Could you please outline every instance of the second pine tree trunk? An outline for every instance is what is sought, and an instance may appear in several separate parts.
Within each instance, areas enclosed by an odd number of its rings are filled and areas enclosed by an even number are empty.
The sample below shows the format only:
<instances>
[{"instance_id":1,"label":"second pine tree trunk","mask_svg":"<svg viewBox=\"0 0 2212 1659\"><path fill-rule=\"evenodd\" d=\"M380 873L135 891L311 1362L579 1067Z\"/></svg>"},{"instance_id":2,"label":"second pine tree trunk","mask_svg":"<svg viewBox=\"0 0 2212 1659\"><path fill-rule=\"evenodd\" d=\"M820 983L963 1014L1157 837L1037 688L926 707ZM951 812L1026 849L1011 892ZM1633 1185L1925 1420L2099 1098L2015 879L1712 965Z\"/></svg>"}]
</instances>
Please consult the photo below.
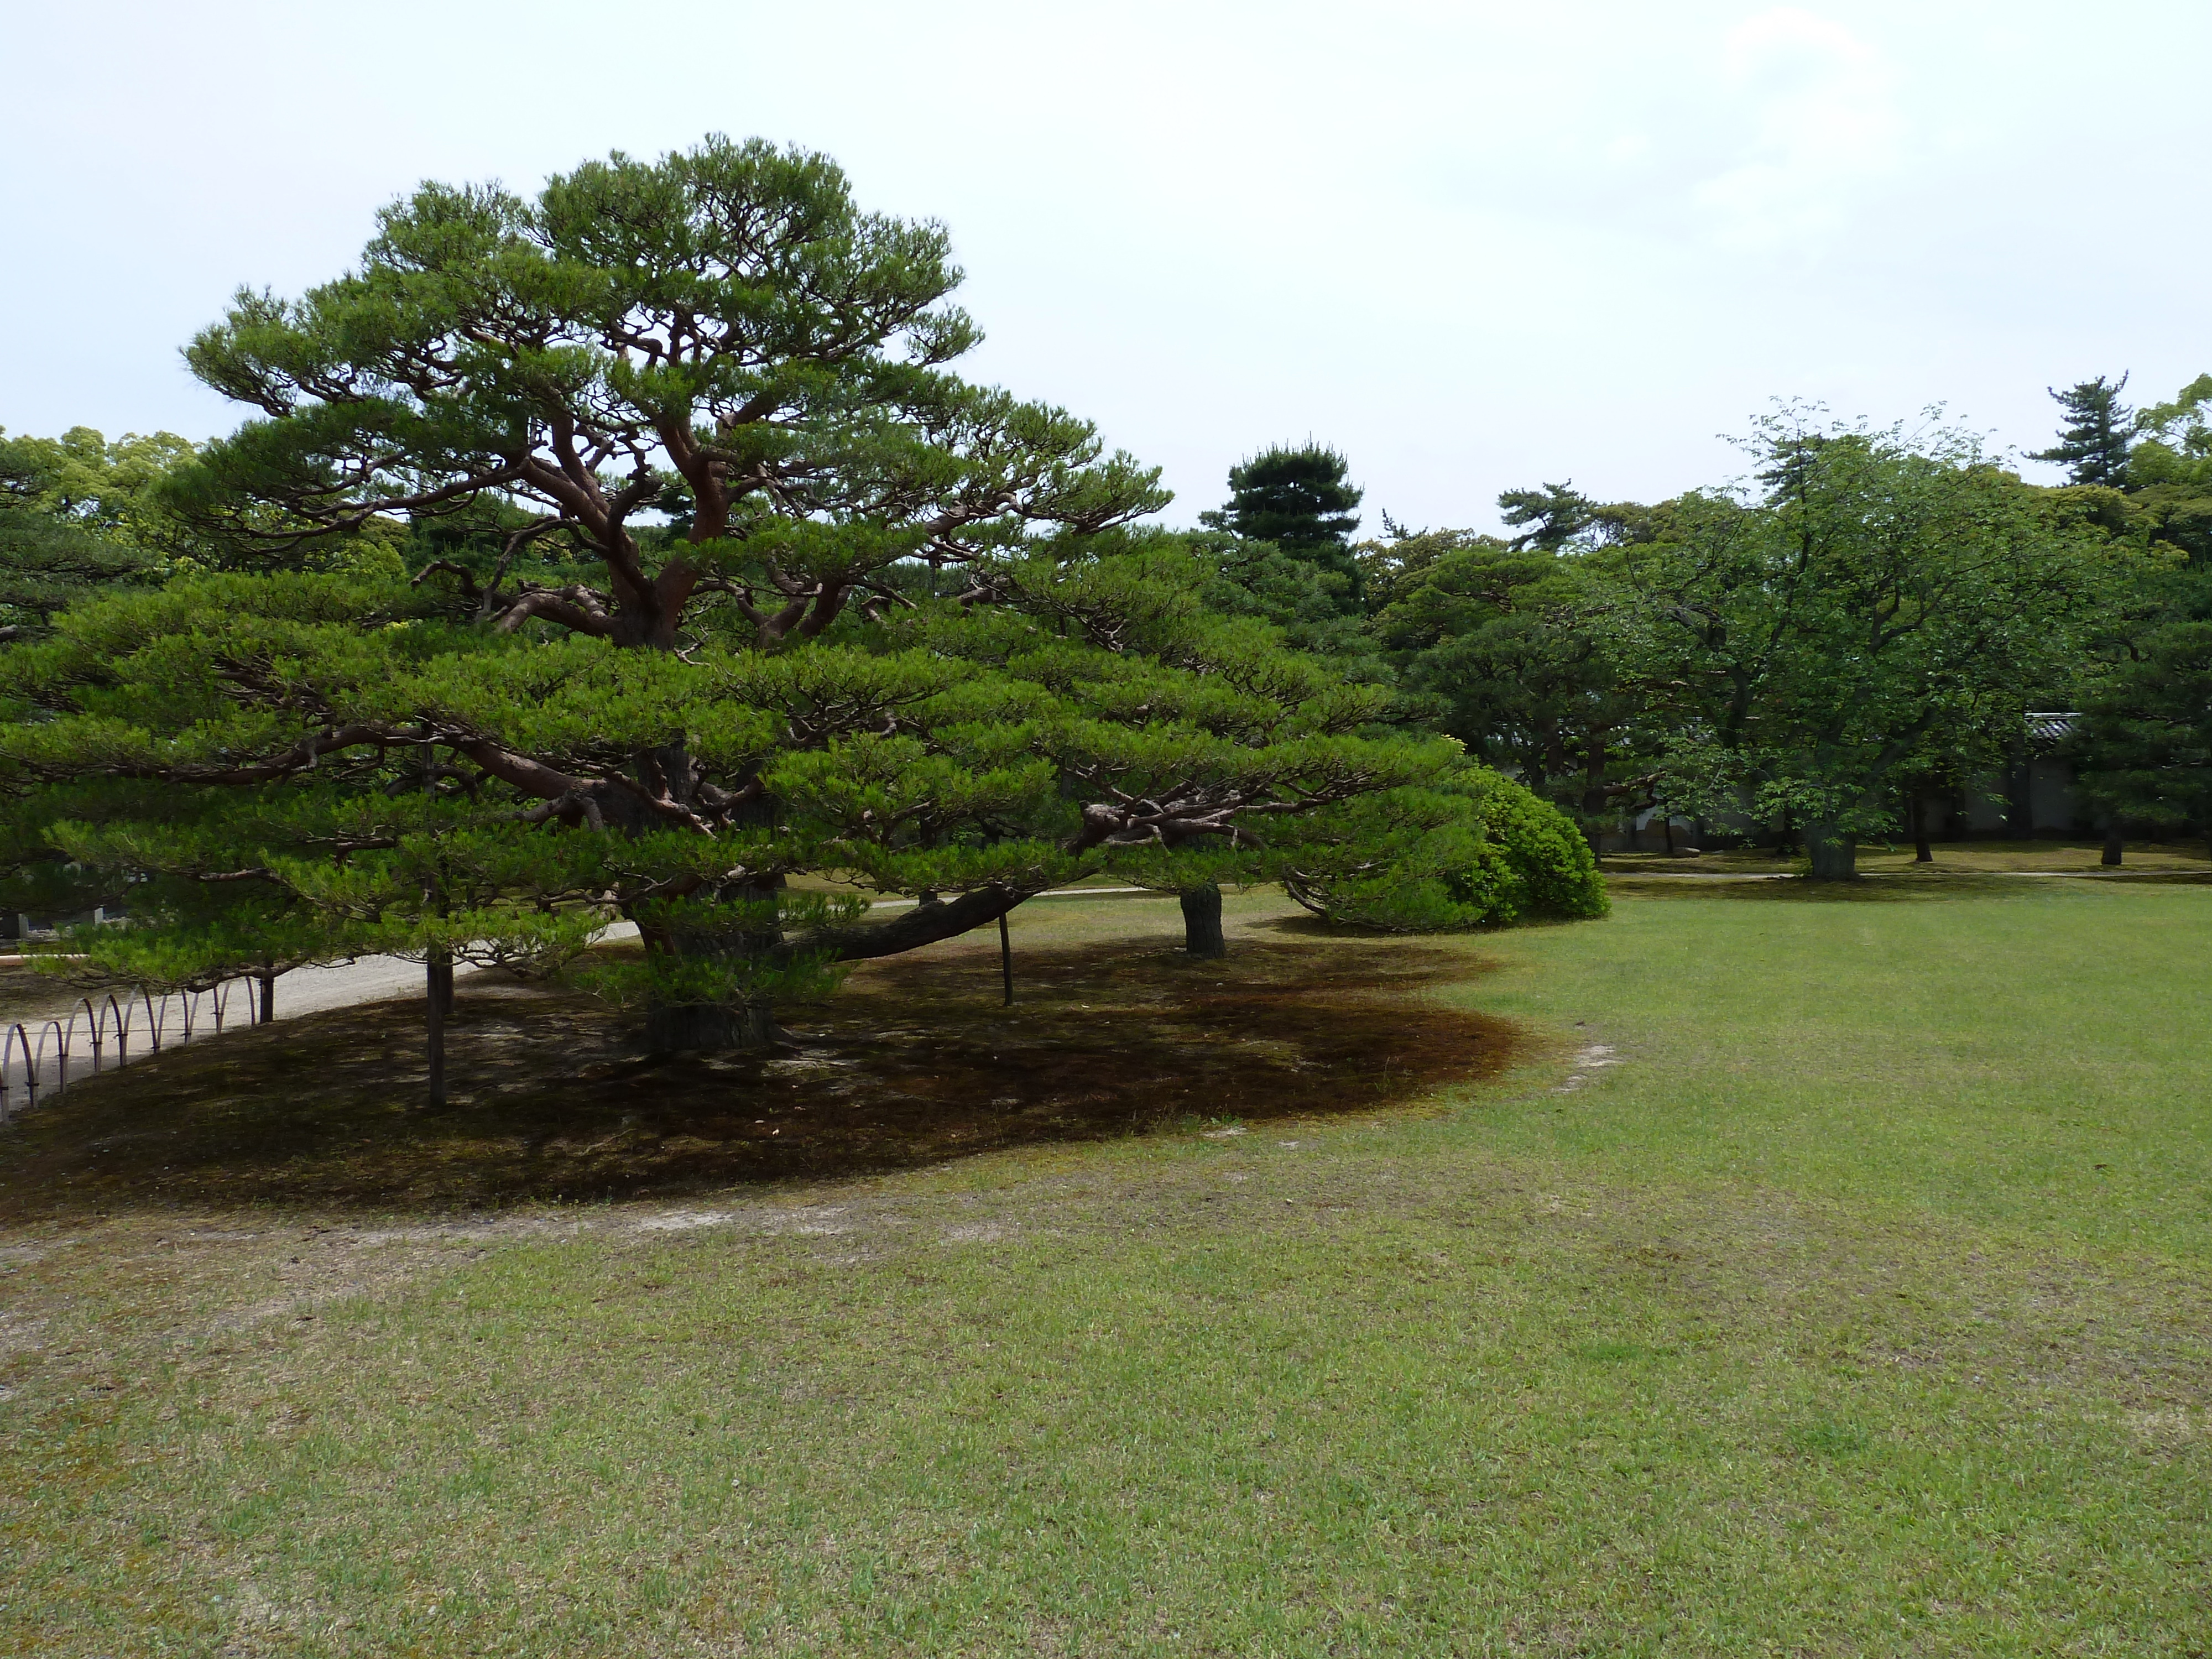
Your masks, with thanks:
<instances>
[{"instance_id":1,"label":"second pine tree trunk","mask_svg":"<svg viewBox=\"0 0 2212 1659\"><path fill-rule=\"evenodd\" d=\"M1226 949L1222 924L1222 896L1218 884L1210 883L1181 892L1179 897L1186 930L1186 951L1196 958L1218 958L1226 956Z\"/></svg>"}]
</instances>

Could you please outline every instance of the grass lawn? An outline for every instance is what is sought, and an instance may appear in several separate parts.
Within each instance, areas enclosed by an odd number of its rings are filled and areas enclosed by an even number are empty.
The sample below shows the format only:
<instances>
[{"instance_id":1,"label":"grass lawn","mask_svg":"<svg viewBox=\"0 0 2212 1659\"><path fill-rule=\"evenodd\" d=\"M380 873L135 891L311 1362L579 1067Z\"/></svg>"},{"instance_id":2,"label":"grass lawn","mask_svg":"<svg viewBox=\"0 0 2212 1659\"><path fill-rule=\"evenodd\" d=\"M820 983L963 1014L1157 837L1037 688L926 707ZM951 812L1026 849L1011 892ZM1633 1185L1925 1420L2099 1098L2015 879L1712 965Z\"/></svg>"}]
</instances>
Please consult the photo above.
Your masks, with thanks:
<instances>
[{"instance_id":1,"label":"grass lawn","mask_svg":"<svg viewBox=\"0 0 2212 1659\"><path fill-rule=\"evenodd\" d=\"M1073 1083L1030 1068L988 1082L1025 1020L1127 1034L1088 1062L1105 1086L1126 1048L1169 1119L1152 1132L1037 1140L860 1176L684 1185L684 1136L662 1125L620 1202L558 1203L510 1182L495 1206L453 1207L453 1136L433 1182L404 1152L438 1128L345 1095L383 1150L346 1143L359 1180L286 1205L208 1173L234 1121L162 1140L162 1103L121 1111L169 1060L93 1085L0 1140L0 1650L58 1655L712 1655L2212 1654L2212 886L1989 878L1830 901L1787 884L1632 884L1606 922L1389 946L1419 971L1284 923L1279 901L1232 898L1232 960L1169 980L1176 907L1156 897L1056 901L1017 920L1023 960L1124 963L1030 987L1004 1028L961 1027L975 1094L1007 1115ZM1304 962L1258 1046L1293 1080L1330 1040L1347 1105L1270 1116L1218 1069L1236 997ZM306 1020L178 1056L247 1055L325 1111L353 1028ZM996 941L939 948L944 982L988 991ZM639 1076L635 1111L605 1100L605 1137L641 1136L656 1075ZM1395 1094L1372 1066L1400 1041L1425 1069ZM1440 1031L1466 1045L1468 1083L1435 1081ZM1173 1054L1206 1056L1203 1086L1176 1092Z\"/></svg>"},{"instance_id":2,"label":"grass lawn","mask_svg":"<svg viewBox=\"0 0 2212 1659\"><path fill-rule=\"evenodd\" d=\"M1862 843L1856 852L1856 869L1863 875L1911 875L1923 878L1962 873L2114 874L2101 865L2102 840L1995 840L1933 842L1931 864L1917 865L1912 844L1875 841ZM1704 851L1698 858L1670 856L1659 850L1607 854L1602 862L1609 873L1665 872L1705 874L1761 874L1803 869L1802 858L1778 859L1771 849L1745 848ZM2204 841L2126 842L2118 874L2212 875L2212 860ZM1644 840L1656 843L1658 836L1652 831Z\"/></svg>"}]
</instances>

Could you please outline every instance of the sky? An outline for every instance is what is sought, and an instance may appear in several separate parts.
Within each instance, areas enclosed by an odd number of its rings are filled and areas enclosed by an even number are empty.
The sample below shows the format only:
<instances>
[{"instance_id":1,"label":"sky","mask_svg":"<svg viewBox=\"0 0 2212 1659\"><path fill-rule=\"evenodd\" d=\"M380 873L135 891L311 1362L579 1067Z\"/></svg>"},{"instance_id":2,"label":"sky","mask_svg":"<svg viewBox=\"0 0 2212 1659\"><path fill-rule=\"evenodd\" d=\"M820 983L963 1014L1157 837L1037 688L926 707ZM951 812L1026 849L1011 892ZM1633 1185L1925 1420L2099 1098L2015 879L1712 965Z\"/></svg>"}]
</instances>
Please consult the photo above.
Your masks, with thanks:
<instances>
[{"instance_id":1,"label":"sky","mask_svg":"<svg viewBox=\"0 0 2212 1659\"><path fill-rule=\"evenodd\" d=\"M865 207L945 223L968 278L960 297L988 333L967 372L1093 419L1107 441L1164 468L1176 525L1221 501L1228 467L1266 445L1315 439L1340 449L1366 493L1366 526L1494 527L1500 489L1566 479L1599 498L1656 500L1742 471L1729 439L1779 397L1885 424L1937 405L2002 449L2042 447L2056 421L2045 387L2129 371L2130 397L2154 402L2212 367L2203 290L2212 235L2198 181L2212 145L2212 5L1954 0L1771 5L1702 0L1487 4L1115 3L572 3L106 4L10 8L0 264L0 428L223 433L241 413L190 379L178 353L243 284L293 295L350 266L382 206L426 178L535 188L546 175L612 149L653 155L714 131L799 143L836 157Z\"/></svg>"}]
</instances>

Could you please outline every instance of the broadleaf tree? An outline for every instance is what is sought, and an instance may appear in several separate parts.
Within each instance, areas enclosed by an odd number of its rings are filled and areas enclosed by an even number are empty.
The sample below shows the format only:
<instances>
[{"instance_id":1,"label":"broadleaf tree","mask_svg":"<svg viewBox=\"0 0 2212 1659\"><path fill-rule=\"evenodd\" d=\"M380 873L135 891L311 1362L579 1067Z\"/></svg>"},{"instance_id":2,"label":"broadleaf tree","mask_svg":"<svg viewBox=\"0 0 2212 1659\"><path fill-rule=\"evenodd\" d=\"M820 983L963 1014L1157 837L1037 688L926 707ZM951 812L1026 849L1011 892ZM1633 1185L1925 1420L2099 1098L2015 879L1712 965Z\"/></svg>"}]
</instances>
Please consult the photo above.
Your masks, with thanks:
<instances>
[{"instance_id":1,"label":"broadleaf tree","mask_svg":"<svg viewBox=\"0 0 2212 1659\"><path fill-rule=\"evenodd\" d=\"M1801 408L1769 416L1750 441L1755 474L1735 489L1692 493L1655 511L1650 537L1625 546L1623 568L1638 603L1638 672L1658 694L1669 726L1664 768L1722 811L1742 802L1802 826L1815 878L1849 878L1859 837L1895 827L1902 785L1941 766L1962 775L1996 768L2024 732L2026 711L2068 695L2086 659L2087 640L2130 568L2126 550L2098 528L2077 493L2032 487L1986 456L1970 434L1823 427Z\"/></svg>"},{"instance_id":2,"label":"broadleaf tree","mask_svg":"<svg viewBox=\"0 0 2212 1659\"><path fill-rule=\"evenodd\" d=\"M191 451L185 441L163 433L149 439L131 435L112 443L90 428L78 428L55 440L0 434L0 643L38 635L69 604L107 589L150 580L165 566L164 554L149 534L146 499L161 472Z\"/></svg>"},{"instance_id":3,"label":"broadleaf tree","mask_svg":"<svg viewBox=\"0 0 2212 1659\"><path fill-rule=\"evenodd\" d=\"M1605 544L1518 547L1474 532L1431 532L1376 549L1376 562L1388 557L1388 583L1376 582L1384 600L1370 624L1413 696L1426 698L1428 720L1466 744L1475 758L1510 775L1569 815L1594 842L1603 829L1647 805L1660 778L1651 701L1624 662L1620 618L1629 597L1618 583L1618 555Z\"/></svg>"}]
</instances>

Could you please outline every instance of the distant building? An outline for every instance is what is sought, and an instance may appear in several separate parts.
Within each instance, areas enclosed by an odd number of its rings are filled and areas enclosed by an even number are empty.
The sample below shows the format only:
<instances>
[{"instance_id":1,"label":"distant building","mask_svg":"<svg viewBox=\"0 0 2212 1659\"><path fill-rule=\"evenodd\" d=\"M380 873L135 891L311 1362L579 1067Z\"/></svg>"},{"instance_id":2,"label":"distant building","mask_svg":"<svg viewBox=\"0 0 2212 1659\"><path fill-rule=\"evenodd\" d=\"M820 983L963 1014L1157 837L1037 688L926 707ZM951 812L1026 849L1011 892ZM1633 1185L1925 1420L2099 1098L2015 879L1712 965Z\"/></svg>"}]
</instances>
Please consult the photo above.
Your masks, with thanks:
<instances>
[{"instance_id":1,"label":"distant building","mask_svg":"<svg viewBox=\"0 0 2212 1659\"><path fill-rule=\"evenodd\" d=\"M1930 835L1942 839L1994 835L2063 836L2094 834L2097 828L2075 793L2072 764L2063 753L2081 717L2077 712L2031 711L2026 716L2027 735L2014 765L2002 775L1984 780L1942 804L1949 808L1948 817L1938 821L1936 800L1929 802Z\"/></svg>"}]
</instances>

